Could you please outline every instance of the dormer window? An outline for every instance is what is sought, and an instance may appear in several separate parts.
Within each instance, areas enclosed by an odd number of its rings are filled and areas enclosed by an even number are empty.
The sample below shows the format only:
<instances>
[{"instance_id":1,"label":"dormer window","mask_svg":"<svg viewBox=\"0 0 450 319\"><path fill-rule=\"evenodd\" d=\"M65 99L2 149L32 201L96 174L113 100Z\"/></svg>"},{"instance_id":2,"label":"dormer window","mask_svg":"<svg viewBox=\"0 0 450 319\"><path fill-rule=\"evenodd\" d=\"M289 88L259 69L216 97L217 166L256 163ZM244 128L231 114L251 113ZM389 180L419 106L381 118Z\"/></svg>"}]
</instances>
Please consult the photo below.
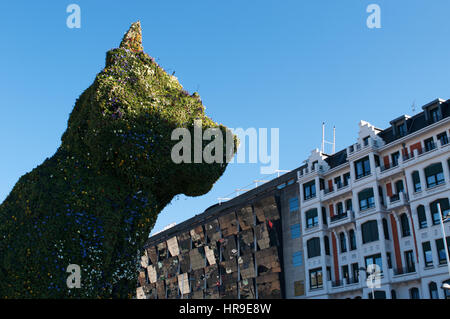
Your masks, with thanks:
<instances>
[{"instance_id":1,"label":"dormer window","mask_svg":"<svg viewBox=\"0 0 450 319\"><path fill-rule=\"evenodd\" d=\"M440 120L439 110L436 106L436 108L432 109L428 112L430 112L430 119L432 123L434 123Z\"/></svg>"},{"instance_id":2,"label":"dormer window","mask_svg":"<svg viewBox=\"0 0 450 319\"><path fill-rule=\"evenodd\" d=\"M406 127L406 123L402 122L404 123L402 123L398 125L397 126L397 132L398 136L405 136L407 132Z\"/></svg>"},{"instance_id":3,"label":"dormer window","mask_svg":"<svg viewBox=\"0 0 450 319\"><path fill-rule=\"evenodd\" d=\"M368 146L369 142L369 136L365 137L363 140L363 144L364 146Z\"/></svg>"}]
</instances>

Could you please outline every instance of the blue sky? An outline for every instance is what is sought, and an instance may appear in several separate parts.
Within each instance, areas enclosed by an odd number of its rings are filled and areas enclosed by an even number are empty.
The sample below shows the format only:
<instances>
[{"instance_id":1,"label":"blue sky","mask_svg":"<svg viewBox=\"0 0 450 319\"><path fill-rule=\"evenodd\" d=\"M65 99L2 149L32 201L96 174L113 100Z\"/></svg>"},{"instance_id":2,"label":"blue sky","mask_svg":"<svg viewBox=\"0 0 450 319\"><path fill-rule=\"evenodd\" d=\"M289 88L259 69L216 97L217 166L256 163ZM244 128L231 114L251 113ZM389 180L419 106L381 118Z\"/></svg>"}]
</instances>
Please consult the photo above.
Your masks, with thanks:
<instances>
[{"instance_id":1,"label":"blue sky","mask_svg":"<svg viewBox=\"0 0 450 319\"><path fill-rule=\"evenodd\" d=\"M166 0L162 1L45 1L33 2L16 0L0 2L0 71L0 202L4 200L20 176L31 170L56 151L75 100L92 82L104 65L106 51L119 45L122 37L132 22L141 20L144 50L169 72L175 71L182 85L190 92L199 91L209 117L232 128L280 128L280 169L295 169L307 157L312 149L320 147L322 120L327 123L327 138L331 140L332 126L336 126L337 151L355 142L359 120L366 120L378 127L386 128L390 120L402 114L412 114L411 105L415 101L417 113L421 106L438 97L446 99L450 96L450 25L448 21L449 0L411 0L382 1L344 0L215 1L207 0L185 1ZM260 178L260 164L231 164L209 194L196 198L178 197L160 215L154 229L156 231L173 222L179 223L216 203L217 199ZM81 8L81 29L71 29L66 27L66 6L76 2ZM374 2L381 7L381 29L368 29L366 7Z\"/></svg>"}]
</instances>

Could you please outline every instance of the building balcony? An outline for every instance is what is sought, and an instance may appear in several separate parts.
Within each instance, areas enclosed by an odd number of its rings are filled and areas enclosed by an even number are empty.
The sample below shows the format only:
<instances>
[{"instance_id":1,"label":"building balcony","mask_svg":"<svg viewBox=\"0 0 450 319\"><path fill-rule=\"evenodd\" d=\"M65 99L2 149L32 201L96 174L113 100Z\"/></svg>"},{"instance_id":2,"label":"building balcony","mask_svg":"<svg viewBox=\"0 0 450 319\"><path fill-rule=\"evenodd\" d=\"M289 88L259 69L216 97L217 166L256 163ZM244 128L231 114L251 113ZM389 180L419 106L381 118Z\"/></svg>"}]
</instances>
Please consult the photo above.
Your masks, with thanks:
<instances>
[{"instance_id":1,"label":"building balcony","mask_svg":"<svg viewBox=\"0 0 450 319\"><path fill-rule=\"evenodd\" d=\"M343 280L334 281L328 280L327 283L328 287L328 291L330 294L334 294L348 292L354 290L358 290L363 288L362 282L364 282L364 280L360 280L359 278L344 278Z\"/></svg>"},{"instance_id":2,"label":"building balcony","mask_svg":"<svg viewBox=\"0 0 450 319\"><path fill-rule=\"evenodd\" d=\"M398 193L400 194L395 194L389 197L388 198L387 209L393 209L405 206L406 205L408 205L409 201L408 196L403 192Z\"/></svg>"},{"instance_id":3,"label":"building balcony","mask_svg":"<svg viewBox=\"0 0 450 319\"><path fill-rule=\"evenodd\" d=\"M336 215L329 218L329 228L337 227L347 223L352 222L355 220L355 214L353 210L349 210L347 211Z\"/></svg>"},{"instance_id":4,"label":"building balcony","mask_svg":"<svg viewBox=\"0 0 450 319\"><path fill-rule=\"evenodd\" d=\"M404 166L408 166L417 164L417 162L427 160L433 157L437 156L441 153L449 152L449 148L450 142L443 140L437 143L433 143L428 147L424 149L415 149L413 153L406 154L403 158L403 162Z\"/></svg>"},{"instance_id":5,"label":"building balcony","mask_svg":"<svg viewBox=\"0 0 450 319\"><path fill-rule=\"evenodd\" d=\"M411 265L413 266L409 266L400 268L396 268L390 269L391 275L391 281L394 282L399 282L406 281L415 280L419 278L419 274L418 273L415 265Z\"/></svg>"},{"instance_id":6,"label":"building balcony","mask_svg":"<svg viewBox=\"0 0 450 319\"><path fill-rule=\"evenodd\" d=\"M325 190L321 190L321 199L323 200L327 200L332 198L336 196L340 196L346 193L351 191L350 185L348 183L346 186L342 185L339 187L337 187L337 186L330 189L328 188L323 189Z\"/></svg>"}]
</instances>

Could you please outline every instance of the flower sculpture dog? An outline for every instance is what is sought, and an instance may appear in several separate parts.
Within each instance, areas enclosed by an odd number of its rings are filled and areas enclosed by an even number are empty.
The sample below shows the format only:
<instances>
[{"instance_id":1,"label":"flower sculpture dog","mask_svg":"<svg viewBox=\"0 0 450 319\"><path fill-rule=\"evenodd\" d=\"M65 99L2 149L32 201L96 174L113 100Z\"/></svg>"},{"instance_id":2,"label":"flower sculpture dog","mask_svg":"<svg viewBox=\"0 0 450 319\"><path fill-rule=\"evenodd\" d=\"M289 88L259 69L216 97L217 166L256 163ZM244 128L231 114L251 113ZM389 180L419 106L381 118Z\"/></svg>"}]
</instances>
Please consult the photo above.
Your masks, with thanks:
<instances>
[{"instance_id":1,"label":"flower sculpture dog","mask_svg":"<svg viewBox=\"0 0 450 319\"><path fill-rule=\"evenodd\" d=\"M107 52L105 68L97 75L95 81L78 99L70 116L67 129L63 135L61 145L54 155L30 172L21 177L0 208L0 296L4 298L130 298L135 292L139 251L147 239L159 212L178 194L197 196L207 193L225 170L230 153L224 152L223 162L175 163L171 157L171 151L177 141L172 140L171 134L175 128L186 128L193 131L194 121L201 120L202 128L215 128L228 135L231 131L207 118L198 93L191 95L185 91L174 76L169 75L148 55L143 52L140 22L133 24L122 40L120 47ZM79 265L81 287L68 288L68 265ZM231 155L235 154L237 141L234 135Z\"/></svg>"}]
</instances>

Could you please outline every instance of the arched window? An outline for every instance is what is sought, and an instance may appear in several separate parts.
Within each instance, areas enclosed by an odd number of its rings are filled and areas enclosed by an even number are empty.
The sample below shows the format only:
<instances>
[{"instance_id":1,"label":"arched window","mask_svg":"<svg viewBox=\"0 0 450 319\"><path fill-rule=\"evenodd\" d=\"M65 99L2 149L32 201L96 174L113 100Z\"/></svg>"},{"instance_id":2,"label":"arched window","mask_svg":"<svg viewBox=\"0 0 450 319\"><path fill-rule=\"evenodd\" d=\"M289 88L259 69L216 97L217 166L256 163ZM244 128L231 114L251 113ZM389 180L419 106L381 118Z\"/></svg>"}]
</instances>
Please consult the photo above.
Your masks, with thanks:
<instances>
[{"instance_id":1,"label":"arched window","mask_svg":"<svg viewBox=\"0 0 450 319\"><path fill-rule=\"evenodd\" d=\"M425 208L423 205L419 205L417 208L417 212L419 223L419 228L426 228L427 226L427 221L425 212Z\"/></svg>"},{"instance_id":2,"label":"arched window","mask_svg":"<svg viewBox=\"0 0 450 319\"><path fill-rule=\"evenodd\" d=\"M421 185L420 176L418 171L414 171L412 174L412 179L414 187L414 191L416 192L420 192L421 190Z\"/></svg>"},{"instance_id":3,"label":"arched window","mask_svg":"<svg viewBox=\"0 0 450 319\"><path fill-rule=\"evenodd\" d=\"M397 295L395 290L393 288L391 291L391 299L397 299Z\"/></svg>"},{"instance_id":4,"label":"arched window","mask_svg":"<svg viewBox=\"0 0 450 319\"><path fill-rule=\"evenodd\" d=\"M431 203L430 204L430 209L432 217L433 223L435 225L440 224L440 218L439 214L438 203L440 204L441 213L445 216L448 211L450 208L449 199L447 198L440 198Z\"/></svg>"},{"instance_id":5,"label":"arched window","mask_svg":"<svg viewBox=\"0 0 450 319\"><path fill-rule=\"evenodd\" d=\"M351 211L353 210L352 205L352 199L347 199L345 202L346 207L346 211Z\"/></svg>"},{"instance_id":6,"label":"arched window","mask_svg":"<svg viewBox=\"0 0 450 319\"><path fill-rule=\"evenodd\" d=\"M330 255L330 245L328 236L324 236L324 243L325 251L326 255Z\"/></svg>"},{"instance_id":7,"label":"arched window","mask_svg":"<svg viewBox=\"0 0 450 319\"><path fill-rule=\"evenodd\" d=\"M439 299L437 287L437 284L434 282L430 282L428 286L430 295L430 299Z\"/></svg>"},{"instance_id":8,"label":"arched window","mask_svg":"<svg viewBox=\"0 0 450 319\"><path fill-rule=\"evenodd\" d=\"M405 213L403 213L400 217L402 233L402 236L405 237L410 236L410 227L407 214Z\"/></svg>"},{"instance_id":9,"label":"arched window","mask_svg":"<svg viewBox=\"0 0 450 319\"><path fill-rule=\"evenodd\" d=\"M435 163L430 165L424 169L427 185L428 188L436 186L444 183L444 177L442 165L441 163Z\"/></svg>"},{"instance_id":10,"label":"arched window","mask_svg":"<svg viewBox=\"0 0 450 319\"><path fill-rule=\"evenodd\" d=\"M352 228L349 232L350 246L350 250L356 250L357 246L356 248L356 239L355 232Z\"/></svg>"},{"instance_id":11,"label":"arched window","mask_svg":"<svg viewBox=\"0 0 450 319\"><path fill-rule=\"evenodd\" d=\"M395 187L397 195L398 194L401 192L404 192L404 189L403 180L399 180L395 182Z\"/></svg>"},{"instance_id":12,"label":"arched window","mask_svg":"<svg viewBox=\"0 0 450 319\"><path fill-rule=\"evenodd\" d=\"M386 218L384 218L382 219L383 227L384 235L386 240L389 240L389 235L388 224Z\"/></svg>"},{"instance_id":13,"label":"arched window","mask_svg":"<svg viewBox=\"0 0 450 319\"><path fill-rule=\"evenodd\" d=\"M325 224L326 226L327 222L327 218L326 211L325 207L321 207L322 216L323 224Z\"/></svg>"},{"instance_id":14,"label":"arched window","mask_svg":"<svg viewBox=\"0 0 450 319\"><path fill-rule=\"evenodd\" d=\"M337 203L336 210L337 208L337 213L338 215L342 215L344 213L343 204L344 203L341 202Z\"/></svg>"},{"instance_id":15,"label":"arched window","mask_svg":"<svg viewBox=\"0 0 450 319\"><path fill-rule=\"evenodd\" d=\"M419 289L415 287L414 287L409 290L410 294L410 299L420 299Z\"/></svg>"},{"instance_id":16,"label":"arched window","mask_svg":"<svg viewBox=\"0 0 450 319\"><path fill-rule=\"evenodd\" d=\"M445 287L442 287L443 291L444 291L444 295L445 299L450 299L450 289L446 289ZM450 285L450 279L448 280L443 282L443 286L446 285L444 284Z\"/></svg>"},{"instance_id":17,"label":"arched window","mask_svg":"<svg viewBox=\"0 0 450 319\"><path fill-rule=\"evenodd\" d=\"M341 253L343 253L347 251L346 238L344 232L341 232L339 235L340 245Z\"/></svg>"}]
</instances>

